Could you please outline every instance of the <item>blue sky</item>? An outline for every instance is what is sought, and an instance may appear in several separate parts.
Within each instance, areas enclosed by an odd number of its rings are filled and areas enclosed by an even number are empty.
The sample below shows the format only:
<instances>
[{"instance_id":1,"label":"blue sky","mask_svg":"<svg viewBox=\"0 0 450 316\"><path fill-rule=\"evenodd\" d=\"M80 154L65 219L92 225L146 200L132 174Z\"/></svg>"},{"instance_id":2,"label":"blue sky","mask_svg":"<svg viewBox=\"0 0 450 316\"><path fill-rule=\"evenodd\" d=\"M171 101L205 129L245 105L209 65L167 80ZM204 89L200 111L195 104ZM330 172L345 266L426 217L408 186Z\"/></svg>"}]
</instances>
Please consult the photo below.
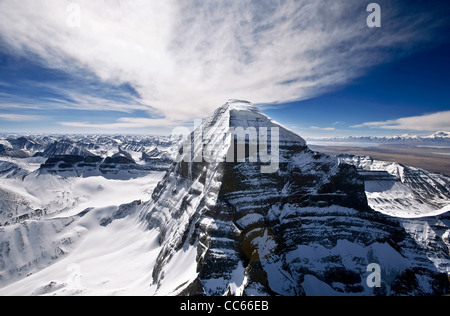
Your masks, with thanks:
<instances>
[{"instance_id":1,"label":"blue sky","mask_svg":"<svg viewBox=\"0 0 450 316\"><path fill-rule=\"evenodd\" d=\"M428 130L416 129L414 125L409 128L386 128L357 126L367 122L381 122L403 118L416 117L422 117L434 113L440 113L450 110L450 41L375 68L363 77L359 78L345 87L312 99L284 104L284 109L274 109L266 110L267 114L305 136L326 136L330 135L339 136L355 135L362 136L395 135L405 133L412 133L422 135L430 134ZM448 130L445 126L434 126L433 130L443 129Z\"/></svg>"},{"instance_id":2,"label":"blue sky","mask_svg":"<svg viewBox=\"0 0 450 316\"><path fill-rule=\"evenodd\" d=\"M151 133L168 134L175 126L192 125L193 120L206 116L229 99L245 99L260 105L268 115L304 136L387 135L410 133L425 135L438 130L450 130L450 31L449 22L450 6L443 1L394 1L380 0L382 28L369 28L366 23L368 1L352 0L260 0L122 1L4 0L0 2L0 133Z\"/></svg>"}]
</instances>

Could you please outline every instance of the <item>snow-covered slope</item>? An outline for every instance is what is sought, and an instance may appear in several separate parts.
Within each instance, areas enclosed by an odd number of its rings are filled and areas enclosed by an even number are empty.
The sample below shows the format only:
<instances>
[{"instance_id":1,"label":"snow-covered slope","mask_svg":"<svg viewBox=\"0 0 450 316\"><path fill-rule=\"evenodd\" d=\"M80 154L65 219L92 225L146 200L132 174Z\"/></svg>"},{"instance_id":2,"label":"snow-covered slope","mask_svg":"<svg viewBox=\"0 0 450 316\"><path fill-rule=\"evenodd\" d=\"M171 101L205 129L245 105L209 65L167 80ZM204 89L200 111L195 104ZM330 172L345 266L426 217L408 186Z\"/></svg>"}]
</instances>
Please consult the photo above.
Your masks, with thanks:
<instances>
[{"instance_id":1,"label":"snow-covered slope","mask_svg":"<svg viewBox=\"0 0 450 316\"><path fill-rule=\"evenodd\" d=\"M165 172L150 172L147 176L128 180L112 180L102 177L63 177L51 174L40 174L35 172L29 175L23 180L19 178L0 180L0 295L18 294L23 295L52 293L59 289L62 294L74 294L78 291L91 295L90 291L71 288L73 284L66 285L74 272L69 269L73 265L83 267L86 277L98 270L117 252L117 265L121 256L123 264L119 270L108 271L118 276L122 271L131 271L132 262L124 263L130 260L125 245L134 242L135 250L133 258L143 255L144 245L152 241L147 238L151 233L142 228L138 231L138 224L126 216L133 214L129 209L137 208L141 201L150 199L153 189L163 176ZM105 228L106 224L117 218L127 222L116 229ZM134 275L125 275L124 285L131 279ZM114 291L103 288L104 294L112 295ZM90 277L100 285L105 281ZM66 276L60 281L56 276L60 274ZM135 240L142 240L139 247ZM13 283L23 279L23 282ZM98 274L99 277L106 274Z\"/></svg>"},{"instance_id":2,"label":"snow-covered slope","mask_svg":"<svg viewBox=\"0 0 450 316\"><path fill-rule=\"evenodd\" d=\"M56 141L45 149L45 150L42 154L43 157L49 158L57 156L68 155L75 155L82 156L86 157L94 155L93 154L87 150L81 147L79 147L72 143L73 142L63 140L61 141L57 140L59 141Z\"/></svg>"},{"instance_id":3,"label":"snow-covered slope","mask_svg":"<svg viewBox=\"0 0 450 316\"><path fill-rule=\"evenodd\" d=\"M150 271L156 259L156 253L159 248L156 232L147 230L136 219L133 212L138 208L139 201L119 207L114 206L92 209L75 216L38 221L28 221L20 225L0 228L0 266L1 270L0 281L0 295L150 295L154 293L149 285L151 277ZM122 214L122 218L118 218L107 226L102 226L101 223L106 223L118 213Z\"/></svg>"}]
</instances>

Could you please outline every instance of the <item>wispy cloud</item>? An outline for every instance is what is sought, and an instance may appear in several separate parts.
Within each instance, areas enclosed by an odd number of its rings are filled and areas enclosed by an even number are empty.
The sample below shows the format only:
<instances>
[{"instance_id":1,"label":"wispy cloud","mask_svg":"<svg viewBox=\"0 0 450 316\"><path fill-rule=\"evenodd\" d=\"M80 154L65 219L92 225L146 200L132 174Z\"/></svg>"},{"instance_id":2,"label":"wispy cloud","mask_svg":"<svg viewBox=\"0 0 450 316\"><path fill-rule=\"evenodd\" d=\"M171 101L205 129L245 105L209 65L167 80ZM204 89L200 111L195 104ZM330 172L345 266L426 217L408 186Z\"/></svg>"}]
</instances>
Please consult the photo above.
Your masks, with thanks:
<instances>
[{"instance_id":1,"label":"wispy cloud","mask_svg":"<svg viewBox=\"0 0 450 316\"><path fill-rule=\"evenodd\" d=\"M150 106L142 104L140 98L121 87L107 84L101 84L93 78L85 78L75 71L71 80L55 82L54 80L46 80L35 81L25 78L12 90L7 89L13 85L6 86L0 93L0 108L5 109L68 110L107 111L112 111L130 113L137 110L145 110L157 116L157 111ZM45 73L40 75L45 77Z\"/></svg>"},{"instance_id":2,"label":"wispy cloud","mask_svg":"<svg viewBox=\"0 0 450 316\"><path fill-rule=\"evenodd\" d=\"M69 28L67 7L73 0L2 0L0 4L0 38L7 47L16 53L36 60L48 67L71 73L87 72L92 74L101 81L111 85L130 84L140 96L131 102L122 101L115 103L101 95L96 97L72 93L71 99L75 102L66 102L69 108L90 109L111 109L117 111L147 110L169 121L184 121L202 117L230 98L247 99L255 103L278 103L306 99L345 84L363 74L371 67L394 57L400 51L426 39L435 23L426 16L400 15L392 2L383 0L383 19L389 27L369 29L366 24L366 4L358 0L333 1L301 0L216 0L212 1L196 0L136 0L132 1L76 0L81 9L80 28ZM114 122L116 127L140 123L136 122ZM64 102L51 104L64 106Z\"/></svg>"},{"instance_id":3,"label":"wispy cloud","mask_svg":"<svg viewBox=\"0 0 450 316\"><path fill-rule=\"evenodd\" d=\"M32 121L37 121L42 120L45 118L42 116L34 115L30 115L10 114L0 114L0 120L7 121L15 122Z\"/></svg>"},{"instance_id":4,"label":"wispy cloud","mask_svg":"<svg viewBox=\"0 0 450 316\"><path fill-rule=\"evenodd\" d=\"M329 131L334 131L337 129L333 127L324 127L310 126L310 129L313 130Z\"/></svg>"},{"instance_id":5,"label":"wispy cloud","mask_svg":"<svg viewBox=\"0 0 450 316\"><path fill-rule=\"evenodd\" d=\"M359 125L351 126L354 128L364 128L383 129L396 130L419 131L427 131L446 130L450 130L450 111L444 111L436 113L423 115L421 116L414 116L385 121L377 122L367 122Z\"/></svg>"},{"instance_id":6,"label":"wispy cloud","mask_svg":"<svg viewBox=\"0 0 450 316\"><path fill-rule=\"evenodd\" d=\"M119 118L115 123L99 124L84 122L59 122L58 124L62 126L83 128L105 130L111 130L130 129L152 127L161 127L168 128L173 127L182 126L186 125L186 122L175 122L164 119L137 118L136 118Z\"/></svg>"}]
</instances>

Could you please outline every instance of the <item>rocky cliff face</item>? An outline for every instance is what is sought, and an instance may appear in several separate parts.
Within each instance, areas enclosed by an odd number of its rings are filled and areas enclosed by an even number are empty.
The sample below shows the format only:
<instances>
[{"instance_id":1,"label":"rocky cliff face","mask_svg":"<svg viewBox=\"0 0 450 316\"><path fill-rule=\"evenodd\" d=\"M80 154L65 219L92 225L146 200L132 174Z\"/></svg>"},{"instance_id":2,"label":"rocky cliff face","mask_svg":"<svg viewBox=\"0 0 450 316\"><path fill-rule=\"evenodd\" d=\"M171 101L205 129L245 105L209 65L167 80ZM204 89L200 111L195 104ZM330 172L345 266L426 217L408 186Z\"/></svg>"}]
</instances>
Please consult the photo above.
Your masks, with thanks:
<instances>
[{"instance_id":1,"label":"rocky cliff face","mask_svg":"<svg viewBox=\"0 0 450 316\"><path fill-rule=\"evenodd\" d=\"M341 162L337 159L309 150L303 139L272 121L255 107L243 101L230 101L211 115L189 139L184 151L180 149L180 158L190 154L192 159L186 159L175 164L155 190L152 200L143 206L140 218L147 222L149 229L159 229L161 249L153 273L153 285L158 288L160 294L191 295L312 295L316 294L359 295L444 294L448 289L448 281L444 272L430 261L417 243L394 218L378 213L369 207L364 188L364 180L355 167ZM252 126L256 130L271 130L271 135L259 134L269 139L266 145L276 152L274 140L279 140L277 171L266 173L261 172L268 163L252 154L252 137L240 138L233 131L241 127L248 131ZM186 260L186 266L196 265L196 277L171 287L166 283L177 278L177 272L169 269L174 260ZM382 286L373 288L367 286L368 267L373 262L381 267ZM196 159L204 148L214 153L215 161ZM236 155L243 139L246 145L245 162ZM273 138L273 126L278 129L278 137ZM235 159L228 159L231 152Z\"/></svg>"}]
</instances>

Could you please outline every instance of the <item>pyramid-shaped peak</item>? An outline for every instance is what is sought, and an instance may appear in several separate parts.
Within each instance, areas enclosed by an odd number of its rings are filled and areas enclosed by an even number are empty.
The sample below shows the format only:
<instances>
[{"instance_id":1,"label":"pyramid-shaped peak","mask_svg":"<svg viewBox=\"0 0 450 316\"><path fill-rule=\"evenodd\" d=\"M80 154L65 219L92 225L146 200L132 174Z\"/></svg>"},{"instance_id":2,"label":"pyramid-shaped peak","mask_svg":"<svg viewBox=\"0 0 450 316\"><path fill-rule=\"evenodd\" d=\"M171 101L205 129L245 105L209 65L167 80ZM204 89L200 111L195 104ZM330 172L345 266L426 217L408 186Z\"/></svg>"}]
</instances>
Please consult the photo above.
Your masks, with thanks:
<instances>
[{"instance_id":1,"label":"pyramid-shaped peak","mask_svg":"<svg viewBox=\"0 0 450 316\"><path fill-rule=\"evenodd\" d=\"M279 123L274 121L264 113L255 105L248 101L233 99L227 101L224 105L218 108L214 113L207 117L202 126L203 131L210 130L212 134L227 134L231 129L241 128L245 130L249 128L256 128L258 131L262 129L267 128L269 131L273 128L279 128L280 143L284 144L295 145L301 147L306 147L306 143L305 140L295 133Z\"/></svg>"}]
</instances>

